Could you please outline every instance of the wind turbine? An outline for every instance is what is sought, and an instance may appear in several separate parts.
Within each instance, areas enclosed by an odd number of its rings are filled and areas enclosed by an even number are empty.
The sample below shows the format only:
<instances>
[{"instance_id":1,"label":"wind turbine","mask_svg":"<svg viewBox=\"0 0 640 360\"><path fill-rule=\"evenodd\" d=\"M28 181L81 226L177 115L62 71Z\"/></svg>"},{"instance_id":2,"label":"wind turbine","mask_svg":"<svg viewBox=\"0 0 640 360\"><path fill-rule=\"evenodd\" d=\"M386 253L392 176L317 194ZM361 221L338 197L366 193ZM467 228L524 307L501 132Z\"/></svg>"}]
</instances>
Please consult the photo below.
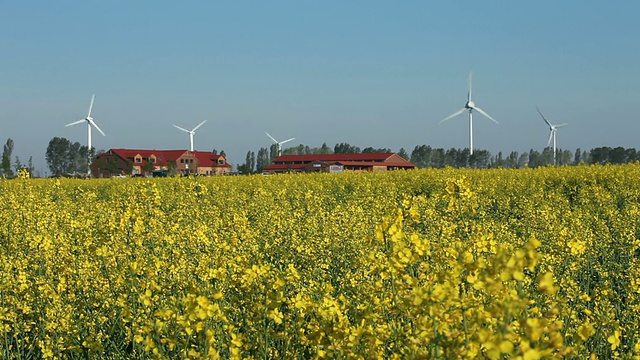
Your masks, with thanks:
<instances>
[{"instance_id":1,"label":"wind turbine","mask_svg":"<svg viewBox=\"0 0 640 360\"><path fill-rule=\"evenodd\" d=\"M265 132L266 135L272 140L276 143L277 147L278 156L282 155L281 154L282 148L282 144L286 143L295 139L296 138L291 138L280 142L270 135L269 133Z\"/></svg>"},{"instance_id":2,"label":"wind turbine","mask_svg":"<svg viewBox=\"0 0 640 360\"><path fill-rule=\"evenodd\" d=\"M536 108L539 114L549 127L550 131L549 139L548 140L547 145L548 147L553 139L553 153L554 167L556 164L556 133L558 128L568 125L567 123L560 124L558 125L554 125L549 122L541 112L537 106L536 107Z\"/></svg>"},{"instance_id":3,"label":"wind turbine","mask_svg":"<svg viewBox=\"0 0 640 360\"><path fill-rule=\"evenodd\" d=\"M93 94L90 105L87 117L83 119L64 125L67 127L71 126L85 122L87 123L88 135L88 149L90 150L92 147L91 128L92 126L96 128L103 136L107 136L106 135L97 125L94 121L93 117L91 117L91 113L94 102L95 96L95 94Z\"/></svg>"},{"instance_id":4,"label":"wind turbine","mask_svg":"<svg viewBox=\"0 0 640 360\"><path fill-rule=\"evenodd\" d=\"M174 124L173 126L180 130L181 130L190 134L190 151L194 151L194 137L195 131L207 121L208 120L205 120L203 121L191 130L188 130Z\"/></svg>"},{"instance_id":5,"label":"wind turbine","mask_svg":"<svg viewBox=\"0 0 640 360\"><path fill-rule=\"evenodd\" d=\"M473 154L473 110L477 111L492 121L497 124L499 123L488 114L480 108L475 105L471 98L472 92L472 75L470 72L469 77L469 82L468 99L466 103L463 108L452 114L448 116L439 122L440 124L448 120L461 114L467 109L469 113L469 146L470 154Z\"/></svg>"},{"instance_id":6,"label":"wind turbine","mask_svg":"<svg viewBox=\"0 0 640 360\"><path fill-rule=\"evenodd\" d=\"M91 116L91 113L95 98L95 94L93 94L92 97L87 117L83 119L64 125L67 127L79 124L86 122L87 124L87 129L88 139L87 143L89 154L91 153L92 145L92 141L91 130L92 126L96 128L103 136L107 136L97 125L94 120ZM88 163L90 166L91 162L90 159L88 159ZM91 171L89 167L89 175Z\"/></svg>"}]
</instances>

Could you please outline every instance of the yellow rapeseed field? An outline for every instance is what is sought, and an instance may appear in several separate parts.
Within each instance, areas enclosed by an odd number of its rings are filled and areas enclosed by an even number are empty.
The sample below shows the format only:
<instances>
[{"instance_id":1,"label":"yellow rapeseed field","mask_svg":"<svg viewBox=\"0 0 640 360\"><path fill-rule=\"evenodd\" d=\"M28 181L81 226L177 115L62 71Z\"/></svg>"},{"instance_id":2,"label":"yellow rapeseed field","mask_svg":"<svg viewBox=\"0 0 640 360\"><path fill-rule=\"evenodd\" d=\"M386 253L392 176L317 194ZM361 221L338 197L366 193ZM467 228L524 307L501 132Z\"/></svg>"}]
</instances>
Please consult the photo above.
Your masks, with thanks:
<instances>
[{"instance_id":1,"label":"yellow rapeseed field","mask_svg":"<svg viewBox=\"0 0 640 360\"><path fill-rule=\"evenodd\" d=\"M619 166L588 166L508 170L433 169L395 172L196 178L73 180L69 179L22 179L0 181L0 359L58 358L161 359L188 358L194 359L423 358L640 358L640 164Z\"/></svg>"}]
</instances>

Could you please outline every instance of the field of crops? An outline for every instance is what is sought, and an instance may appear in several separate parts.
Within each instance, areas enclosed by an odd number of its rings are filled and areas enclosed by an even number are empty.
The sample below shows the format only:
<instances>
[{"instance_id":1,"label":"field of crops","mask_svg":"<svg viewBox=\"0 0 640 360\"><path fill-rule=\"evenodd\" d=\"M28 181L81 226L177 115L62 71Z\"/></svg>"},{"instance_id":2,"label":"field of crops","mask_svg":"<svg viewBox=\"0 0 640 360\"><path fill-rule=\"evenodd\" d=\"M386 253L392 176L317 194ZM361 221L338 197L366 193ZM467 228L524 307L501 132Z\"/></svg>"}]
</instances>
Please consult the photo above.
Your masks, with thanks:
<instances>
[{"instance_id":1,"label":"field of crops","mask_svg":"<svg viewBox=\"0 0 640 360\"><path fill-rule=\"evenodd\" d=\"M172 358L367 358L513 358L568 357L631 358L640 354L640 164L617 166L591 166L506 170L420 170L403 172L194 178L78 180L62 179L20 179L0 182L0 358L100 358L123 359Z\"/></svg>"}]
</instances>

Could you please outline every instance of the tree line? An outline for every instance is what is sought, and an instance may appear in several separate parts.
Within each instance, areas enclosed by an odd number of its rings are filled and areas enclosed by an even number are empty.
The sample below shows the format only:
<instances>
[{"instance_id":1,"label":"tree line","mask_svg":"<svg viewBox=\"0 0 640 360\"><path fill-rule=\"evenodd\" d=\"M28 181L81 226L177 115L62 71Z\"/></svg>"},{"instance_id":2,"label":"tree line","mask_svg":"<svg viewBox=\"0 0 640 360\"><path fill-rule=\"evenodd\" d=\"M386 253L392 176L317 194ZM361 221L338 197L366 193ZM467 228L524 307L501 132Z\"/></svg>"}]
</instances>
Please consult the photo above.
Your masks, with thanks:
<instances>
[{"instance_id":1,"label":"tree line","mask_svg":"<svg viewBox=\"0 0 640 360\"><path fill-rule=\"evenodd\" d=\"M410 154L403 148L398 149L397 154L413 163L419 168L465 167L480 168L516 168L546 166L554 164L553 148L548 147L540 151L532 149L521 153L514 151L507 154L499 152L493 156L488 150L476 149L472 155L468 148L461 149L455 148L433 148L428 145L416 145ZM101 151L97 151L77 142L72 142L66 138L54 137L50 141L46 150L45 158L51 175L56 176L71 174L88 174L90 164ZM640 154L635 148L613 147L598 147L587 151L579 148L574 151L557 149L554 162L558 165L599 164L619 164L640 161ZM360 147L345 143L337 143L333 148L324 143L319 148L301 144L281 150L283 155L335 154L345 153L369 153L392 152L390 148ZM274 144L269 147L261 147L258 152L248 151L244 163L237 165L236 170L241 174L260 173L278 156L278 146ZM33 176L35 171L31 156L25 165L17 155L12 162L14 142L10 137L4 145L0 165L0 176L7 178L14 177L19 170L26 169ZM221 150L220 155L227 155ZM218 153L214 148L213 153Z\"/></svg>"},{"instance_id":2,"label":"tree line","mask_svg":"<svg viewBox=\"0 0 640 360\"><path fill-rule=\"evenodd\" d=\"M396 154L413 163L419 168L467 167L476 168L517 168L547 166L554 164L553 148L547 147L540 151L532 149L521 153L514 151L507 154L499 152L493 156L488 150L475 150L471 155L468 148L461 149L457 148L434 148L428 145L416 145L410 154L404 148L400 148ZM619 164L640 161L640 154L633 148L611 147L598 147L587 151L579 148L574 151L560 149L556 149L555 160L555 165L604 164ZM356 153L392 152L391 149L370 147L362 148L345 143L338 143L332 148L325 143L318 147L312 147L302 144L282 150L282 155L294 155ZM237 171L243 174L260 173L277 157L277 145L273 144L270 148L261 147L256 154L253 150L247 152L244 163L237 166Z\"/></svg>"}]
</instances>

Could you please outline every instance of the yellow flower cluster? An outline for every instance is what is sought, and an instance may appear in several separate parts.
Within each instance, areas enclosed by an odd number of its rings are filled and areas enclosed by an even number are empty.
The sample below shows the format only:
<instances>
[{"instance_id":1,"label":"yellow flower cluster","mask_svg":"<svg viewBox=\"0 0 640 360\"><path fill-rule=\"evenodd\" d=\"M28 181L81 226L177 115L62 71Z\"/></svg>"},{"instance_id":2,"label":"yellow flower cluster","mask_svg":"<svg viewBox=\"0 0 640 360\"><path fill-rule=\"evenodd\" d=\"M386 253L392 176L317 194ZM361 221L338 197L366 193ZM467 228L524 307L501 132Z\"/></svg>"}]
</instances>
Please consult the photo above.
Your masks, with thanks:
<instances>
[{"instance_id":1,"label":"yellow flower cluster","mask_svg":"<svg viewBox=\"0 0 640 360\"><path fill-rule=\"evenodd\" d=\"M639 358L640 348L640 164L616 166L589 166L508 170L431 169L382 173L358 173L200 178L103 180L53 179L0 182L0 359L51 358L171 359L262 358L487 358L491 359L588 358Z\"/></svg>"}]
</instances>

